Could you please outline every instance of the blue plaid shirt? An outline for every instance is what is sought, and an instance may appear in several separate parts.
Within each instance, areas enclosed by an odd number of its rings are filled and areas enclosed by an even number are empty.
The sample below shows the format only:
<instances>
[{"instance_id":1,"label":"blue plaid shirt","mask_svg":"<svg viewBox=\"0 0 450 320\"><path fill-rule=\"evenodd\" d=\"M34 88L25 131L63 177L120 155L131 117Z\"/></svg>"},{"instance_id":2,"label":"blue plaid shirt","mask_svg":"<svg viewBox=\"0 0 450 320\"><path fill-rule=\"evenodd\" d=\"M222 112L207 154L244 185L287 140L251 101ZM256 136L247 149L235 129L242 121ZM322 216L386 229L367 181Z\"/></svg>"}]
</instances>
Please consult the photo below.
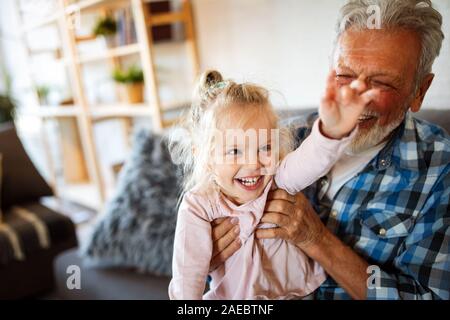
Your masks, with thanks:
<instances>
[{"instance_id":1,"label":"blue plaid shirt","mask_svg":"<svg viewBox=\"0 0 450 320\"><path fill-rule=\"evenodd\" d=\"M304 191L326 226L357 253L371 264L379 267L379 287L367 289L367 299L450 299L450 137L440 128L424 121L413 118L408 112L404 121L387 144L363 170L344 185L331 200L323 196L323 190L327 183L327 177L322 178ZM315 293L316 299L350 299L349 295L329 276L326 282ZM317 115L313 114L306 118L300 118L290 123L295 126L296 137L299 143L309 134L311 126Z\"/></svg>"}]
</instances>

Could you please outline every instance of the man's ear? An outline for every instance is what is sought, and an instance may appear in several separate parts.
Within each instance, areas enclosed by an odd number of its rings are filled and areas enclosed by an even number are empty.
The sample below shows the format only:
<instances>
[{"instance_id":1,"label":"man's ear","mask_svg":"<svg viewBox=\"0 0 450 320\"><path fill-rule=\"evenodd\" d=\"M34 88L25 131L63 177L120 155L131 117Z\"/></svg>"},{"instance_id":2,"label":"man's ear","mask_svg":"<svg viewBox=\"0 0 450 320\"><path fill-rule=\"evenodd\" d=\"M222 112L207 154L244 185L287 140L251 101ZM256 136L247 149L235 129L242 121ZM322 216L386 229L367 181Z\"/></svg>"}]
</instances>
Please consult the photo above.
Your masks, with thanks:
<instances>
[{"instance_id":1,"label":"man's ear","mask_svg":"<svg viewBox=\"0 0 450 320\"><path fill-rule=\"evenodd\" d=\"M426 94L428 90L431 85L435 75L431 73L425 77L417 91L413 101L411 104L411 111L415 113L419 111L421 107Z\"/></svg>"}]
</instances>

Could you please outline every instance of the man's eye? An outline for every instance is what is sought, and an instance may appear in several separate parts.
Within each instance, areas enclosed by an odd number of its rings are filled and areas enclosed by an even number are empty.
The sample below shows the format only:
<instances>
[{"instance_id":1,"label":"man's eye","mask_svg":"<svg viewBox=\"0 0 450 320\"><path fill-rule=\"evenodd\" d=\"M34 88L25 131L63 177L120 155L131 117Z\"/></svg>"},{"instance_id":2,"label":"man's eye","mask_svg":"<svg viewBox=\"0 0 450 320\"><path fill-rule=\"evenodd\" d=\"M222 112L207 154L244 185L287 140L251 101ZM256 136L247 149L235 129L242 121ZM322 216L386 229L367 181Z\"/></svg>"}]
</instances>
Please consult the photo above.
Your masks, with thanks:
<instances>
[{"instance_id":1,"label":"man's eye","mask_svg":"<svg viewBox=\"0 0 450 320\"><path fill-rule=\"evenodd\" d=\"M350 74L337 74L336 77L338 79L351 79L356 78Z\"/></svg>"},{"instance_id":2,"label":"man's eye","mask_svg":"<svg viewBox=\"0 0 450 320\"><path fill-rule=\"evenodd\" d=\"M378 81L372 80L371 82L373 86L377 87L393 89L395 88L391 85L390 84Z\"/></svg>"},{"instance_id":3,"label":"man's eye","mask_svg":"<svg viewBox=\"0 0 450 320\"><path fill-rule=\"evenodd\" d=\"M347 84L352 82L355 78L354 76L345 74L338 74L337 76L336 74L336 79L339 84Z\"/></svg>"},{"instance_id":4,"label":"man's eye","mask_svg":"<svg viewBox=\"0 0 450 320\"><path fill-rule=\"evenodd\" d=\"M353 77L352 75L344 74L337 74L336 77L339 78L353 78Z\"/></svg>"},{"instance_id":5,"label":"man's eye","mask_svg":"<svg viewBox=\"0 0 450 320\"><path fill-rule=\"evenodd\" d=\"M237 155L241 154L240 150L236 148L232 148L234 149L230 149L225 153L228 155Z\"/></svg>"}]
</instances>

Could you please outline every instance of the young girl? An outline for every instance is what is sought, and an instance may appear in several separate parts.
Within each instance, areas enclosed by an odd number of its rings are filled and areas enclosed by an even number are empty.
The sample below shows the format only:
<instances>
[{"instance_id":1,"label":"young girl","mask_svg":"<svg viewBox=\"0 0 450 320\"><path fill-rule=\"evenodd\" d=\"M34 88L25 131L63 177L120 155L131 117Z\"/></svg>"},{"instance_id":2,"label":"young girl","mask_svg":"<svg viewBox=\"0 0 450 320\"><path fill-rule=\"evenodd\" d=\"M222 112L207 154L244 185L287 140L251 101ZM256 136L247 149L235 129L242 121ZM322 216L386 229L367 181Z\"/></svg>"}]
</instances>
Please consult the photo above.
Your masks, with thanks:
<instances>
[{"instance_id":1,"label":"young girl","mask_svg":"<svg viewBox=\"0 0 450 320\"><path fill-rule=\"evenodd\" d=\"M169 145L174 161L182 164L186 172L183 197L179 208L173 255L173 275L169 288L170 299L293 299L303 297L313 292L327 277L320 265L310 259L296 246L282 239L256 240L254 233L256 228L274 227L267 224L260 224L268 192L275 187L282 188L294 195L328 172L356 133L356 125L361 112L370 100L370 94L358 95L350 87L340 90L330 84L320 109L320 119L314 124L311 135L294 151L285 156L293 140L282 130L281 144L277 141L278 119L269 101L268 92L263 88L250 84L238 84L232 81L225 81L217 70L204 73L199 83L196 98L184 125L185 133L178 139L173 136ZM211 273L210 291L204 294L213 248L210 222L215 219L230 216L239 219L239 236L242 247L221 266Z\"/></svg>"}]
</instances>

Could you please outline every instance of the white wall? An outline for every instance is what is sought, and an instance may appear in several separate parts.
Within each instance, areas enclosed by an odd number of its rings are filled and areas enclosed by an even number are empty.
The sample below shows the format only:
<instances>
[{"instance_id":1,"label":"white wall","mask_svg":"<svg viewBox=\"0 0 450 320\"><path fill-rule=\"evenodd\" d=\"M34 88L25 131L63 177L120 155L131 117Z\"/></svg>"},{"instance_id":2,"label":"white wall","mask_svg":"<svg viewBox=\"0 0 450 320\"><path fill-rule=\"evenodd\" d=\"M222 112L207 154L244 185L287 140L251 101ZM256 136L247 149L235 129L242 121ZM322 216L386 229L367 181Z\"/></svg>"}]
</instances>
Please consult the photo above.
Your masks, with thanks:
<instances>
[{"instance_id":1,"label":"white wall","mask_svg":"<svg viewBox=\"0 0 450 320\"><path fill-rule=\"evenodd\" d=\"M334 38L334 27L339 9L345 1L341 0L224 0L195 0L195 11L202 64L204 68L216 68L223 72L225 76L242 80L248 80L263 84L276 91L274 103L281 106L300 107L316 106L319 100L328 68L329 54ZM444 31L447 37L440 57L435 64L436 79L424 103L424 107L450 108L450 0L436 0L433 1L444 17Z\"/></svg>"},{"instance_id":2,"label":"white wall","mask_svg":"<svg viewBox=\"0 0 450 320\"><path fill-rule=\"evenodd\" d=\"M424 100L425 107L434 107L442 109L450 109L450 0L433 0L437 8L443 16L444 21L444 25L443 27L445 36L446 36L441 53L434 65L434 72L436 76L435 80L431 88L425 101Z\"/></svg>"},{"instance_id":3,"label":"white wall","mask_svg":"<svg viewBox=\"0 0 450 320\"><path fill-rule=\"evenodd\" d=\"M217 68L229 77L261 83L274 91L273 97L276 104L281 106L300 107L316 106L319 100L328 66L329 54L334 37L334 27L338 10L345 1L339 0L193 0L200 51L203 68ZM0 40L4 50L2 60L13 76L14 89L18 93L29 87L27 68L24 51L17 36L17 22L12 4L13 0L1 0L0 5L0 25L4 33ZM424 103L425 107L450 108L450 0L433 0L436 6L444 16L444 31L446 38L441 54L435 63L436 78Z\"/></svg>"}]
</instances>

